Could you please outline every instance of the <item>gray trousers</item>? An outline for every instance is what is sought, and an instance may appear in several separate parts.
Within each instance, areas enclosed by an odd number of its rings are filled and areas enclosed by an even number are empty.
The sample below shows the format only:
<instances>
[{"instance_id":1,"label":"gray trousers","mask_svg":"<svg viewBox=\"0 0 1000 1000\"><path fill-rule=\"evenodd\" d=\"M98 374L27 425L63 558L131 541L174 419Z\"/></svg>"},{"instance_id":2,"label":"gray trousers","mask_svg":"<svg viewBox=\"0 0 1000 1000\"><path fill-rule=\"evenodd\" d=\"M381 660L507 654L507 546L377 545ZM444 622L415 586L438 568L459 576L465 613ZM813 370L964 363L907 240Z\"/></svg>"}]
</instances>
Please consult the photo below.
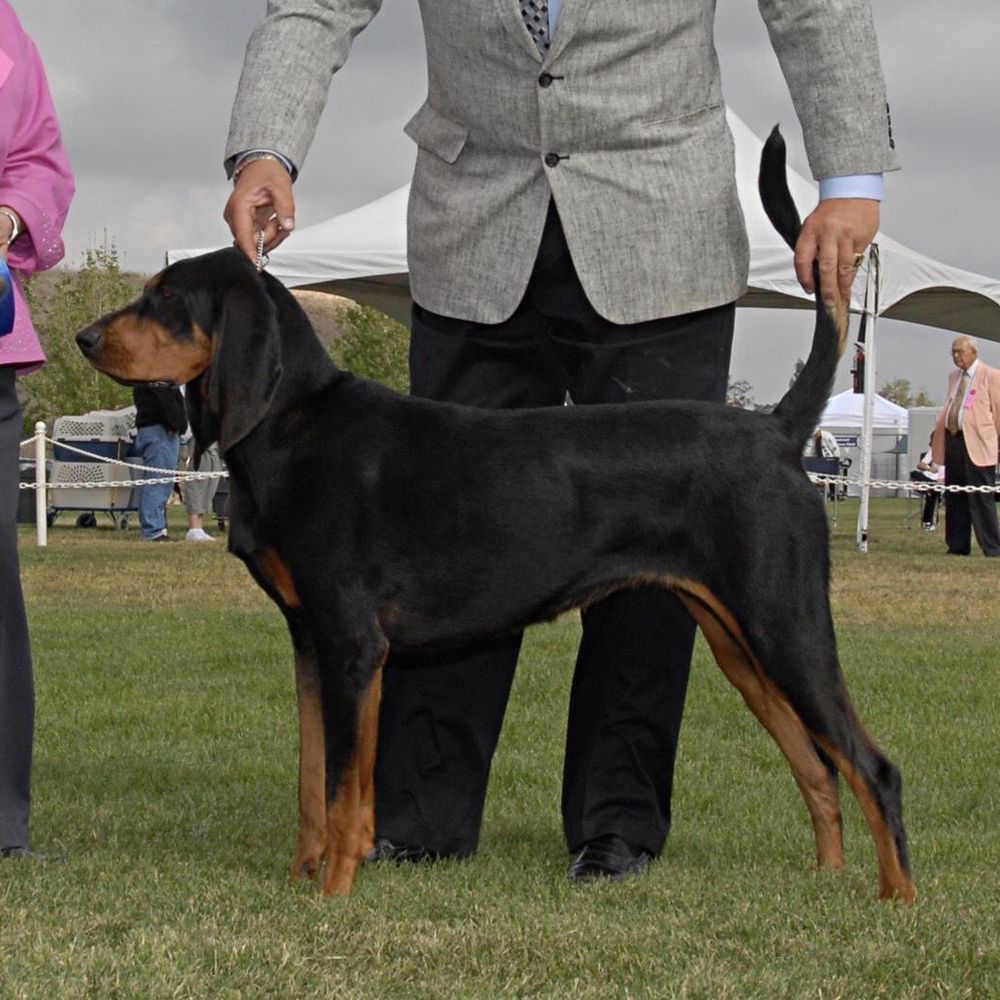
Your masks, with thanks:
<instances>
[{"instance_id":1,"label":"gray trousers","mask_svg":"<svg viewBox=\"0 0 1000 1000\"><path fill-rule=\"evenodd\" d=\"M14 368L0 365L0 847L29 847L29 807L34 718L34 683L27 622L19 571L16 521L18 497L18 449L22 428L21 410L16 397Z\"/></svg>"}]
</instances>

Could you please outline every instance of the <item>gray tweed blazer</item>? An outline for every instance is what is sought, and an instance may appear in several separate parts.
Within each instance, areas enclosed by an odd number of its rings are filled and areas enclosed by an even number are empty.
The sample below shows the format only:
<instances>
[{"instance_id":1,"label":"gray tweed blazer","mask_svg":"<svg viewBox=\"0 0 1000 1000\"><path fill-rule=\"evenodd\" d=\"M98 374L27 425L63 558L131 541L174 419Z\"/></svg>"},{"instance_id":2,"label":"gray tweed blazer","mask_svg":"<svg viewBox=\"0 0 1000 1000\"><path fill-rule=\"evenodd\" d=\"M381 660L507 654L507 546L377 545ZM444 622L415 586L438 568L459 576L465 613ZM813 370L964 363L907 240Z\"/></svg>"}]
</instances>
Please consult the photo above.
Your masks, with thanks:
<instances>
[{"instance_id":1,"label":"gray tweed blazer","mask_svg":"<svg viewBox=\"0 0 1000 1000\"><path fill-rule=\"evenodd\" d=\"M635 322L702 309L734 300L746 289L749 245L735 187L733 141L727 126L713 37L715 0L565 0L550 53L543 59L521 21L518 0L420 0L428 63L428 98L404 129L419 146L408 211L408 251L413 297L424 307L445 315L492 323L510 316L523 295L537 251L549 198L555 199L577 271L593 307L612 322ZM817 178L887 171L896 167L869 0L760 0L759 5L803 128L810 167ZM233 113L226 154L227 169L241 150L264 147L281 151L301 168L327 97L331 77L346 59L353 38L378 11L382 0L269 0L266 16L250 39Z\"/></svg>"}]
</instances>

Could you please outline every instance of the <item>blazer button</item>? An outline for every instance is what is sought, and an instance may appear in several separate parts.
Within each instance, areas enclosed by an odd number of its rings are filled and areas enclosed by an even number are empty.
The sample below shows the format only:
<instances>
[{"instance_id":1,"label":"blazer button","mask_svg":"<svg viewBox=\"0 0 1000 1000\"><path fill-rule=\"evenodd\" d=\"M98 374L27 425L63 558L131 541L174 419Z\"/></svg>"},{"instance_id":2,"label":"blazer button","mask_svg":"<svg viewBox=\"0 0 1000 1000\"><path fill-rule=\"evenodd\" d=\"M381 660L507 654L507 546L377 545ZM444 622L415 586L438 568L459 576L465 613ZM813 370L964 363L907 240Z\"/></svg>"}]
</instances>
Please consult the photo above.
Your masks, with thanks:
<instances>
[{"instance_id":1,"label":"blazer button","mask_svg":"<svg viewBox=\"0 0 1000 1000\"><path fill-rule=\"evenodd\" d=\"M554 78L549 72L543 72L538 78L538 84L543 88L549 87L553 82Z\"/></svg>"},{"instance_id":2,"label":"blazer button","mask_svg":"<svg viewBox=\"0 0 1000 1000\"><path fill-rule=\"evenodd\" d=\"M545 155L544 160L545 165L549 167L553 167L557 166L561 158L559 154L552 152L550 152Z\"/></svg>"}]
</instances>

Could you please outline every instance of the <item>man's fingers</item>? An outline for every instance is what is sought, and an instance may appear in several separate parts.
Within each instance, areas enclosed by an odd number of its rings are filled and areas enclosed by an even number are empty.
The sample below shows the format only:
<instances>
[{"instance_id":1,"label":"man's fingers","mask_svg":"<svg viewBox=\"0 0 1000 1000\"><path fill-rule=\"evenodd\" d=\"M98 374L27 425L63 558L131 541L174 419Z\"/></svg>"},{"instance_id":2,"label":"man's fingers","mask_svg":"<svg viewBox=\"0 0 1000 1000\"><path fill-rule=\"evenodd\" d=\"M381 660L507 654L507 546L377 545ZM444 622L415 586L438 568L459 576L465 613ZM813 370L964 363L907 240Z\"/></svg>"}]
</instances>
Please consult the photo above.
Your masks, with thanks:
<instances>
[{"instance_id":1,"label":"man's fingers","mask_svg":"<svg viewBox=\"0 0 1000 1000\"><path fill-rule=\"evenodd\" d=\"M841 242L838 248L838 261L837 272L840 298L850 303L852 288L863 254L856 250L853 240L849 239Z\"/></svg>"},{"instance_id":2,"label":"man's fingers","mask_svg":"<svg viewBox=\"0 0 1000 1000\"><path fill-rule=\"evenodd\" d=\"M803 228L795 249L794 262L797 279L804 290L811 294L815 292L814 277L814 264L818 255L818 245L812 233Z\"/></svg>"},{"instance_id":3,"label":"man's fingers","mask_svg":"<svg viewBox=\"0 0 1000 1000\"><path fill-rule=\"evenodd\" d=\"M805 220L796 249L795 258L796 273L801 285L807 292L814 293L813 266L816 262L819 272L820 297L829 308L834 308L842 301L849 302L853 283L860 263L859 257L877 233L879 214L879 202L866 199L829 199L820 203L812 214Z\"/></svg>"},{"instance_id":4,"label":"man's fingers","mask_svg":"<svg viewBox=\"0 0 1000 1000\"><path fill-rule=\"evenodd\" d=\"M238 182L227 203L223 214L238 247L252 260L256 261L262 232L264 237L263 251L268 252L280 244L294 227L295 210L290 177L282 166L270 160L260 160L249 163L240 174Z\"/></svg>"}]
</instances>

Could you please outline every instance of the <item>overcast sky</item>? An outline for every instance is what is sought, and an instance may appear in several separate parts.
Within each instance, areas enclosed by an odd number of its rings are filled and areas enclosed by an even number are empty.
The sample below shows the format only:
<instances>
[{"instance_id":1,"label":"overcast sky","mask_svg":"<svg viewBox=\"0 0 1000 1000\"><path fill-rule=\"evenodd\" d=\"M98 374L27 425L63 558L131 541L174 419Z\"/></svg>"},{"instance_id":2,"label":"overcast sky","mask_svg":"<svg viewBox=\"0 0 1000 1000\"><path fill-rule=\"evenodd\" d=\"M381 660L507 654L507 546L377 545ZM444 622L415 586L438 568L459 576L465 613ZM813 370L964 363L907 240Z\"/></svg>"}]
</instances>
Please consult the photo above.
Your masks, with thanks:
<instances>
[{"instance_id":1,"label":"overcast sky","mask_svg":"<svg viewBox=\"0 0 1000 1000\"><path fill-rule=\"evenodd\" d=\"M217 245L229 241L220 213L230 190L220 167L230 111L247 37L264 9L264 0L12 0L20 17L42 51L79 188L66 230L67 264L78 265L84 250L107 240L115 242L126 268L150 273L160 268L167 248ZM1000 58L1000 2L993 0L873 0L902 171L889 175L881 228L894 238L941 261L982 274L1000 277ZM296 188L300 228L374 199L408 181L415 150L400 128L422 101L426 88L417 0L385 0L382 12L356 42L349 63L334 81L327 112ZM793 165L808 176L787 93L753 0L718 0L717 37L727 101L759 135L780 119L791 141ZM739 320L732 376L749 380L758 403L780 397L796 358L808 352L808 314L748 311ZM902 376L940 401L949 367L950 333L884 320L879 323L878 384ZM1000 366L1000 345L987 343L982 353L989 363ZM836 389L848 387L850 362L843 360Z\"/></svg>"}]
</instances>

